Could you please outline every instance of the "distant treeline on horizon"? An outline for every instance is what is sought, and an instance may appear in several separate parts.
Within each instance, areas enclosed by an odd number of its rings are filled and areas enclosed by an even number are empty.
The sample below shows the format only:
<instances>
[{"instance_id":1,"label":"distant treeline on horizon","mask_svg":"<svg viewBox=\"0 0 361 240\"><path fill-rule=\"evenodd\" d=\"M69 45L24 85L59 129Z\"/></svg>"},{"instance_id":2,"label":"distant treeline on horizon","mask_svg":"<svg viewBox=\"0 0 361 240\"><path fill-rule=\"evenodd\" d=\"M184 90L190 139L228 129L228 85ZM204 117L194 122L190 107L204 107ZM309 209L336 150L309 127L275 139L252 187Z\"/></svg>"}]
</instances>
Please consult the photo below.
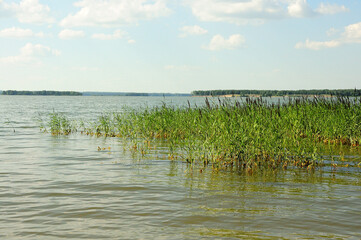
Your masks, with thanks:
<instances>
[{"instance_id":1,"label":"distant treeline on horizon","mask_svg":"<svg viewBox=\"0 0 361 240\"><path fill-rule=\"evenodd\" d=\"M12 90L0 91L0 95L22 95L45 96L142 96L146 97L151 96L215 96L239 96L243 97L254 96L268 97L275 96L344 96L342 97L351 96L361 96L361 90L357 89L336 89L332 90L326 89L314 89L310 90L200 90L194 91L190 94L186 93L148 93L126 92L87 92L65 91L51 91L47 90L37 91L22 91Z\"/></svg>"},{"instance_id":2,"label":"distant treeline on horizon","mask_svg":"<svg viewBox=\"0 0 361 240\"><path fill-rule=\"evenodd\" d=\"M86 96L191 96L191 94L187 93L146 93L128 92L83 92L83 95Z\"/></svg>"},{"instance_id":3,"label":"distant treeline on horizon","mask_svg":"<svg viewBox=\"0 0 361 240\"><path fill-rule=\"evenodd\" d=\"M81 96L84 95L80 92L70 91L49 91L45 90L39 91L23 91L11 90L7 90L0 93L3 95L28 95L47 96Z\"/></svg>"},{"instance_id":4,"label":"distant treeline on horizon","mask_svg":"<svg viewBox=\"0 0 361 240\"><path fill-rule=\"evenodd\" d=\"M23 91L11 90L1 91L0 89L0 94L3 95L23 95L44 96L191 96L191 94L187 93L188 94L182 93L147 93L127 92L87 92L65 91L50 91L46 90L38 91Z\"/></svg>"},{"instance_id":5,"label":"distant treeline on horizon","mask_svg":"<svg viewBox=\"0 0 361 240\"><path fill-rule=\"evenodd\" d=\"M337 89L333 90L325 89L314 89L310 90L203 90L193 91L191 94L194 96L216 96L235 95L243 97L252 96L270 97L273 96L310 96L308 95L317 96L361 96L361 90L355 89Z\"/></svg>"}]
</instances>

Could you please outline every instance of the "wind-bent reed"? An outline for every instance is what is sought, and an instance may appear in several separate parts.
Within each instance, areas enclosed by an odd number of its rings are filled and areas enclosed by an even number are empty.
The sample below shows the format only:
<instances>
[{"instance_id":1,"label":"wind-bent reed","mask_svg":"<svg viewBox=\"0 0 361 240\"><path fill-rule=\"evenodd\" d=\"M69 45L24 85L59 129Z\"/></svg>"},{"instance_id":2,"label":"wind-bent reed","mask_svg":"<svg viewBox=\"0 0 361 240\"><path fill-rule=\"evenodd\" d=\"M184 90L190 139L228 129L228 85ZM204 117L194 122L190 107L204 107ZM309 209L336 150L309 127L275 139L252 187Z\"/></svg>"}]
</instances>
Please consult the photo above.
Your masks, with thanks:
<instances>
[{"instance_id":1,"label":"wind-bent reed","mask_svg":"<svg viewBox=\"0 0 361 240\"><path fill-rule=\"evenodd\" d=\"M166 140L174 155L179 155L189 162L199 160L206 164L230 166L235 166L246 169L271 168L294 166L312 169L322 162L322 155L327 151L338 146L348 146L352 148L358 148L361 141L361 99L357 98L310 98L291 98L286 102L277 104L268 102L261 98L247 98L243 101L218 99L218 103L210 103L207 98L203 107L187 107L179 108L163 105L163 106L138 110L130 109L122 113L104 114L94 123L89 128L84 126L80 129L69 125L69 121L64 116L57 114L53 114L49 123L52 134L68 134L77 129L83 133L98 136L121 137L151 141L158 139Z\"/></svg>"}]
</instances>

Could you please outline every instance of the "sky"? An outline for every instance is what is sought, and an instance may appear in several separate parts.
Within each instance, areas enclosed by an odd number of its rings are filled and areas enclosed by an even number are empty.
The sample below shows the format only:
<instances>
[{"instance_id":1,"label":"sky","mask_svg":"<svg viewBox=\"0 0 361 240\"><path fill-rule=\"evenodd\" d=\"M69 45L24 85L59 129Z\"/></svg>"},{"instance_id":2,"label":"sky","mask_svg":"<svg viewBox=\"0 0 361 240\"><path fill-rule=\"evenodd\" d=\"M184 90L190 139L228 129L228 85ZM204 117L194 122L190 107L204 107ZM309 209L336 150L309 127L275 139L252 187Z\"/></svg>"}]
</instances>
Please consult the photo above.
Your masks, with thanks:
<instances>
[{"instance_id":1,"label":"sky","mask_svg":"<svg viewBox=\"0 0 361 240\"><path fill-rule=\"evenodd\" d=\"M342 1L338 0L147 0L0 0L0 90L9 90L107 91L112 92L153 92L188 93L194 90L235 89L295 90L300 89L340 89L361 88L361 0Z\"/></svg>"}]
</instances>

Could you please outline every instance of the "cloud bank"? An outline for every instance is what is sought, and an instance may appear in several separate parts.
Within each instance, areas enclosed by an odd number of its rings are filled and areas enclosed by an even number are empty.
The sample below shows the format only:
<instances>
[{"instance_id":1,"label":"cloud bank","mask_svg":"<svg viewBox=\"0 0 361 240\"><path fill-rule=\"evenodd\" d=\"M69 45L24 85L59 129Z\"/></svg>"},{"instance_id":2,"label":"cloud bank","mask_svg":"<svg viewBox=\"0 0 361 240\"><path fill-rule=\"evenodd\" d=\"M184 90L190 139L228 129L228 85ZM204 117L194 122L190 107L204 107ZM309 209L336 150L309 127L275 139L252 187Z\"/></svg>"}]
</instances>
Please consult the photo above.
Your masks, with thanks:
<instances>
[{"instance_id":1,"label":"cloud bank","mask_svg":"<svg viewBox=\"0 0 361 240\"><path fill-rule=\"evenodd\" d=\"M70 14L61 21L60 25L64 27L93 26L112 27L132 23L136 23L141 20L148 20L168 15L171 11L166 5L164 0L131 0L133 1L125 0L84 0L76 2L76 3L73 5L81 9L74 14Z\"/></svg>"},{"instance_id":2,"label":"cloud bank","mask_svg":"<svg viewBox=\"0 0 361 240\"><path fill-rule=\"evenodd\" d=\"M7 15L11 15L16 17L20 23L34 23L38 24L53 23L55 20L51 17L50 12L50 8L46 5L40 4L38 0L23 0L18 3L7 3L0 1L0 15L1 11L6 12Z\"/></svg>"},{"instance_id":3,"label":"cloud bank","mask_svg":"<svg viewBox=\"0 0 361 240\"><path fill-rule=\"evenodd\" d=\"M295 18L311 17L319 15L334 14L348 10L344 5L338 5L322 4L316 9L312 9L306 0L245 0L241 1L227 0L188 0L187 4L191 9L193 14L202 21L213 22L225 22L237 24L258 23L262 23L266 20L272 19Z\"/></svg>"},{"instance_id":4,"label":"cloud bank","mask_svg":"<svg viewBox=\"0 0 361 240\"><path fill-rule=\"evenodd\" d=\"M213 37L208 45L203 47L205 49L212 51L223 50L225 49L230 50L238 48L240 46L245 43L245 38L239 34L235 34L228 37L230 38L227 39L220 35L216 35Z\"/></svg>"},{"instance_id":5,"label":"cloud bank","mask_svg":"<svg viewBox=\"0 0 361 240\"><path fill-rule=\"evenodd\" d=\"M328 41L312 41L308 39L307 38L305 42L300 42L295 45L295 48L300 49L304 48L305 49L318 50L326 48L334 48L340 46L344 44L359 43L361 43L361 22L349 25L344 28L344 32L341 34L340 38Z\"/></svg>"},{"instance_id":6,"label":"cloud bank","mask_svg":"<svg viewBox=\"0 0 361 240\"><path fill-rule=\"evenodd\" d=\"M11 38L18 38L37 37L43 37L45 36L44 33L40 32L39 33L35 33L30 29L25 29L14 27L10 28L7 28L0 31L0 37Z\"/></svg>"},{"instance_id":7,"label":"cloud bank","mask_svg":"<svg viewBox=\"0 0 361 240\"><path fill-rule=\"evenodd\" d=\"M184 26L180 29L180 33L181 32L179 36L182 37L192 36L197 35L203 35L208 33L208 31L204 29L197 25L193 25L195 26Z\"/></svg>"},{"instance_id":8,"label":"cloud bank","mask_svg":"<svg viewBox=\"0 0 361 240\"><path fill-rule=\"evenodd\" d=\"M25 46L20 49L20 53L19 55L0 58L0 63L12 64L23 63L32 63L39 64L41 63L40 58L54 56L58 56L62 53L60 51L55 49L51 49L50 47L39 44L37 44L27 43Z\"/></svg>"},{"instance_id":9,"label":"cloud bank","mask_svg":"<svg viewBox=\"0 0 361 240\"><path fill-rule=\"evenodd\" d=\"M60 39L68 40L71 39L77 38L81 38L85 36L85 33L82 31L81 30L77 31L69 29L65 29L61 31L58 35Z\"/></svg>"}]
</instances>

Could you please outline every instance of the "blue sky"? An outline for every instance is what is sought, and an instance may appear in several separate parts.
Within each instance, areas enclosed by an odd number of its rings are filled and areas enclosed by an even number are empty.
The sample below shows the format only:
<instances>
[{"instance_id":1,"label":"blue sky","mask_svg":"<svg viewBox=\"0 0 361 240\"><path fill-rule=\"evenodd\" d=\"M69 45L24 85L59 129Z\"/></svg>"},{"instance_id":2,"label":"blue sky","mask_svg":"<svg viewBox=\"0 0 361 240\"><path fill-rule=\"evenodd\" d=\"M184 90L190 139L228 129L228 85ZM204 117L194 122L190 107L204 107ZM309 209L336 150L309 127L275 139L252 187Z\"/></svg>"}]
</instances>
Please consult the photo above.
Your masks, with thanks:
<instances>
[{"instance_id":1,"label":"blue sky","mask_svg":"<svg viewBox=\"0 0 361 240\"><path fill-rule=\"evenodd\" d=\"M0 89L31 90L121 91L126 92L170 92L179 93L210 89L320 89L361 88L361 0L342 1L332 0L315 1L297 0L32 0L0 0Z\"/></svg>"}]
</instances>

